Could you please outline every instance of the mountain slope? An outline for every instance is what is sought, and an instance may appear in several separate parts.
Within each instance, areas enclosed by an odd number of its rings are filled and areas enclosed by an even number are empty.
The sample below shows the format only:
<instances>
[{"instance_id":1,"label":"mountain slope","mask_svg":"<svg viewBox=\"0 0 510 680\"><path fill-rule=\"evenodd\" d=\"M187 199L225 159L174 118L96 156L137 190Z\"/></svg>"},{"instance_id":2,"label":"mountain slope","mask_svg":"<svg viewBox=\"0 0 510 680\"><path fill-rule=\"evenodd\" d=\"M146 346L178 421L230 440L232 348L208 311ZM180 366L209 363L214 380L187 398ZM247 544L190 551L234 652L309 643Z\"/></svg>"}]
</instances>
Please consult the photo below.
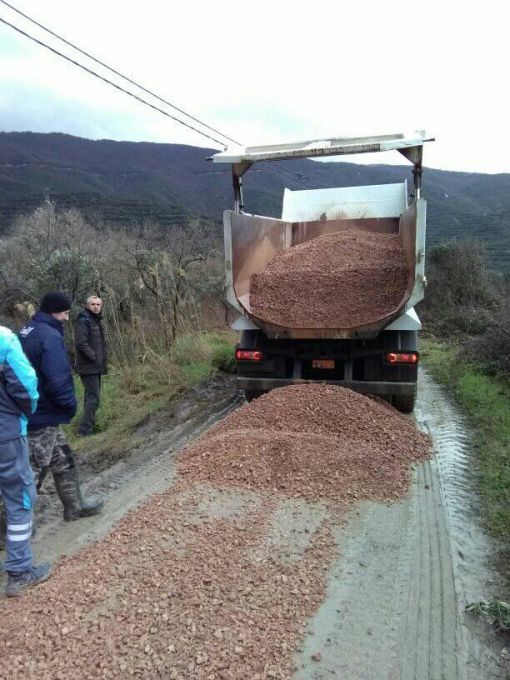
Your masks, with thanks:
<instances>
[{"instance_id":1,"label":"mountain slope","mask_svg":"<svg viewBox=\"0 0 510 680\"><path fill-rule=\"evenodd\" d=\"M62 134L0 133L0 231L6 229L16 215L32 210L48 195L63 206L81 208L90 218L97 217L113 223L128 224L151 218L167 226L193 214L199 214L220 221L223 209L232 207L232 194L229 168L206 162L211 150L181 145L87 140ZM424 192L429 204L428 225L429 244L448 238L477 238L486 243L495 267L510 270L510 174L490 175L454 172L426 169L424 173ZM284 186L294 189L310 188L310 183L318 187L387 183L411 179L410 166L365 165L297 160L291 162L256 165L245 175L245 196L247 210L258 214L279 215ZM302 176L305 186L294 174Z\"/></svg>"}]
</instances>

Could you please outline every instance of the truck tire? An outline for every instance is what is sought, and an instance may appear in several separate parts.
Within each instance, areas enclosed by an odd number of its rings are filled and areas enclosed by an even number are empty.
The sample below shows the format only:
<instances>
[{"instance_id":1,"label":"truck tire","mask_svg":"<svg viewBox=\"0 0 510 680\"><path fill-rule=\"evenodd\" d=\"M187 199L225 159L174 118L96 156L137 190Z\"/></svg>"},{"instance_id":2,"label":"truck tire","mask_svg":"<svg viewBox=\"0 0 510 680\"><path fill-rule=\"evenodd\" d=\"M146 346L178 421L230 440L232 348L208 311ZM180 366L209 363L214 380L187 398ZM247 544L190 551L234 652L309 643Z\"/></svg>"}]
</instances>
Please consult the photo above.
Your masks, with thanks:
<instances>
[{"instance_id":1,"label":"truck tire","mask_svg":"<svg viewBox=\"0 0 510 680\"><path fill-rule=\"evenodd\" d=\"M246 401L250 402L264 394L265 392L261 390L247 389L244 390Z\"/></svg>"},{"instance_id":2,"label":"truck tire","mask_svg":"<svg viewBox=\"0 0 510 680\"><path fill-rule=\"evenodd\" d=\"M412 413L414 409L416 401L417 393L416 386L411 394L393 395L391 401L392 405L399 411L403 413Z\"/></svg>"}]
</instances>

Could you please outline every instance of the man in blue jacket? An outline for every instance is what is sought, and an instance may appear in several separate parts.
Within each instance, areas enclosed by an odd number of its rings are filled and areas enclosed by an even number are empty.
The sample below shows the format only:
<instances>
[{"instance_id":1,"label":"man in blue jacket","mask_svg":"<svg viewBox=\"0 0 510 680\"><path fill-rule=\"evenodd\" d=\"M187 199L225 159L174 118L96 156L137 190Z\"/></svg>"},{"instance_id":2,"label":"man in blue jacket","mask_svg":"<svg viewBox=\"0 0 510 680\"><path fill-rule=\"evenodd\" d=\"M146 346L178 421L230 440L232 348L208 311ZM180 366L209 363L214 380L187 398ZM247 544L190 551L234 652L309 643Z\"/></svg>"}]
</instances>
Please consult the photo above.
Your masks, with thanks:
<instances>
[{"instance_id":1,"label":"man in blue jacket","mask_svg":"<svg viewBox=\"0 0 510 680\"><path fill-rule=\"evenodd\" d=\"M63 322L68 320L71 303L67 295L59 291L47 293L42 299L39 310L21 330L19 336L26 355L35 369L38 379L40 397L36 410L29 418L28 429L30 452L32 461L38 471L38 487L39 489L48 469L52 473L58 495L64 507L64 519L68 521L99 513L103 505L102 501L91 502L83 499L81 492L73 455L60 426L70 422L76 412L77 407L71 366L64 342Z\"/></svg>"},{"instance_id":2,"label":"man in blue jacket","mask_svg":"<svg viewBox=\"0 0 510 680\"><path fill-rule=\"evenodd\" d=\"M51 567L48 563L33 567L31 545L33 510L33 505L36 495L33 472L30 466L26 436L27 432L27 419L35 409L38 397L37 382L35 372L23 353L19 342L15 335L7 328L0 326L0 492L4 503L6 518L6 546L7 558L5 562L5 568L8 573L6 596L17 596L27 587L45 581L50 575Z\"/></svg>"}]
</instances>

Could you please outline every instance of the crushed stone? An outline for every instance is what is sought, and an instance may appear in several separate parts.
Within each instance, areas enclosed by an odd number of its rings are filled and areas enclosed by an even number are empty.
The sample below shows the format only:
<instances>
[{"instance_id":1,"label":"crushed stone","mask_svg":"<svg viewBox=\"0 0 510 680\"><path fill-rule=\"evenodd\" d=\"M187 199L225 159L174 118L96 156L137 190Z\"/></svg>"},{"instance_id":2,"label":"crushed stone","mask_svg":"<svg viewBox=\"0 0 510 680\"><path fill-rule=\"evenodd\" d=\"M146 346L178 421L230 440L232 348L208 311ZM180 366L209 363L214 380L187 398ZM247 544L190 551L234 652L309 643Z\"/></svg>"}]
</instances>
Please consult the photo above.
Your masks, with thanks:
<instances>
[{"instance_id":1,"label":"crushed stone","mask_svg":"<svg viewBox=\"0 0 510 680\"><path fill-rule=\"evenodd\" d=\"M187 680L290 679L294 671L293 656L303 638L306 623L325 596L329 566L337 548L332 537L333 513L323 513L310 531L305 547L291 563L256 547L265 544L283 500L296 497L343 513L359 499L390 500L405 495L409 482L408 465L429 455L429 440L416 430L411 420L389 407L340 387L320 385L299 385L277 389L233 413L178 454L179 481L124 517L106 538L57 563L52 578L16 600L0 600L0 678L33 680L119 678ZM242 504L239 513L233 512L230 494L226 516L211 515L208 498L218 504L223 489L248 489L260 502Z\"/></svg>"},{"instance_id":2,"label":"crushed stone","mask_svg":"<svg viewBox=\"0 0 510 680\"><path fill-rule=\"evenodd\" d=\"M321 329L325 328L342 329L368 325L394 312L400 305L406 291L408 271L402 240L399 234L382 234L351 229L335 233L322 235L304 243L278 252L262 271L253 275L250 280L250 308L253 315L266 322L290 328Z\"/></svg>"},{"instance_id":3,"label":"crushed stone","mask_svg":"<svg viewBox=\"0 0 510 680\"><path fill-rule=\"evenodd\" d=\"M388 405L339 386L309 384L289 386L273 390L236 411L208 431L198 442L184 450L180 458L180 473L190 480L271 491L278 490L294 497L301 497L314 501L343 503L352 499L389 500L402 496L409 486L409 465L429 456L429 439L416 428L412 421Z\"/></svg>"}]
</instances>

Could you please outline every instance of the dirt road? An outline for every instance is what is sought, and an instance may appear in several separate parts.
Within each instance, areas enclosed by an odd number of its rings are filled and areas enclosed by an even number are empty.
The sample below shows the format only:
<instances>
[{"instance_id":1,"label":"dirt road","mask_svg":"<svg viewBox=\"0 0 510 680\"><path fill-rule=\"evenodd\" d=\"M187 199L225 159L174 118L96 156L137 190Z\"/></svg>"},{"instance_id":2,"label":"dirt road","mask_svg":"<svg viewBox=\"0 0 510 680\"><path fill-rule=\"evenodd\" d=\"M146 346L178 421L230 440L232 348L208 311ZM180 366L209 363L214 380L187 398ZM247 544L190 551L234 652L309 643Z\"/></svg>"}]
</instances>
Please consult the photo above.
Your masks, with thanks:
<instances>
[{"instance_id":1,"label":"dirt road","mask_svg":"<svg viewBox=\"0 0 510 680\"><path fill-rule=\"evenodd\" d=\"M475 624L464 612L465 604L485 598L497 588L496 575L491 572L488 562L490 547L477 522L473 509L474 485L470 472L469 430L461 414L441 388L422 372L415 417L420 427L429 432L434 443L435 456L417 467L411 491L405 501L389 505L367 503L358 507L347 526L339 528L336 540L343 553L331 568L327 597L308 626L308 633L298 660L300 669L295 676L296 680L324 679L333 677L369 680L380 678L395 680L482 680L508 677L508 665L484 628ZM318 648L322 651L320 663L311 662L311 653Z\"/></svg>"},{"instance_id":2,"label":"dirt road","mask_svg":"<svg viewBox=\"0 0 510 680\"><path fill-rule=\"evenodd\" d=\"M299 625L300 643L293 659L295 680L310 680L326 678L408 680L487 680L507 677L499 649L463 612L466 602L483 598L495 588L485 558L489 549L471 509L473 491L469 473L469 431L456 409L426 375L422 375L416 418L420 426L432 434L436 457L417 466L411 490L404 500L388 504L366 502L355 506L345 522L331 517L327 506L302 499L270 499L254 491L199 487L193 499L158 500L172 526L163 525L157 509L152 516L159 524L160 546L139 545L139 558L130 561L134 581L100 564L112 545L107 541L89 547L102 570L100 577L79 572L79 558L70 558L61 572L83 579L83 589L92 603L85 615L81 600L55 606L55 628L48 650L70 645L76 621L67 615L70 606L77 620L86 620L94 640L108 640L108 626L124 626L147 659L131 675L148 678L198 678L208 656L194 653L194 637L201 638L199 622L184 636L190 664L187 672L163 670L157 664L159 648L179 654L179 639L174 640L164 603L158 602L148 621L147 600L140 601L135 579L153 578L143 570L163 547L177 554L184 543L192 555L199 531L214 535L218 550L197 573L189 554L177 570L155 576L165 602L174 595L172 585L178 577L183 589L189 587L190 611L196 611L196 584L209 588L211 579L204 578L204 569L222 573L222 598L229 602L240 587L248 602L271 613L260 639L277 637L283 655L288 654L284 622L289 611L272 607L287 579L292 582L303 619ZM108 494L107 511L101 517L65 524L60 520L58 503L53 495L44 495L35 547L38 557L52 560L63 554L71 555L105 536L122 517L150 496L177 484L174 453L242 403L229 382L198 390L177 406L168 423L153 421L140 430L140 445L127 459L95 477L89 489ZM210 678L237 677L234 663L248 653L261 656L259 677L291 677L278 670L278 658L265 653L263 646L246 651L242 639L226 652L225 667ZM30 666L21 654L9 656L10 669L0 663L0 677L36 677L38 667L54 668L49 650ZM236 571L240 548L248 549L254 562L267 566L259 583L238 581L228 586L231 570ZM7 603L1 603L7 625L29 626L32 596L25 596L15 616ZM82 677L128 677L120 659L113 669L104 665ZM224 625L206 632L210 649L223 642L228 633ZM143 528L126 529L125 550L131 550ZM230 611L239 630L251 620L234 609ZM312 540L328 516L331 536ZM118 601L134 612L111 622L111 612L119 614ZM55 675L41 673L39 677L75 678L62 669ZM322 554L327 555L325 573L317 569ZM123 537L123 522L115 528L117 541ZM74 644L86 646L82 629ZM299 589L306 575L312 589ZM316 579L310 577L310 565L317 570ZM119 578L126 579L124 590L119 589ZM71 637L61 641L62 629ZM219 567L218 554L227 568Z\"/></svg>"}]
</instances>

